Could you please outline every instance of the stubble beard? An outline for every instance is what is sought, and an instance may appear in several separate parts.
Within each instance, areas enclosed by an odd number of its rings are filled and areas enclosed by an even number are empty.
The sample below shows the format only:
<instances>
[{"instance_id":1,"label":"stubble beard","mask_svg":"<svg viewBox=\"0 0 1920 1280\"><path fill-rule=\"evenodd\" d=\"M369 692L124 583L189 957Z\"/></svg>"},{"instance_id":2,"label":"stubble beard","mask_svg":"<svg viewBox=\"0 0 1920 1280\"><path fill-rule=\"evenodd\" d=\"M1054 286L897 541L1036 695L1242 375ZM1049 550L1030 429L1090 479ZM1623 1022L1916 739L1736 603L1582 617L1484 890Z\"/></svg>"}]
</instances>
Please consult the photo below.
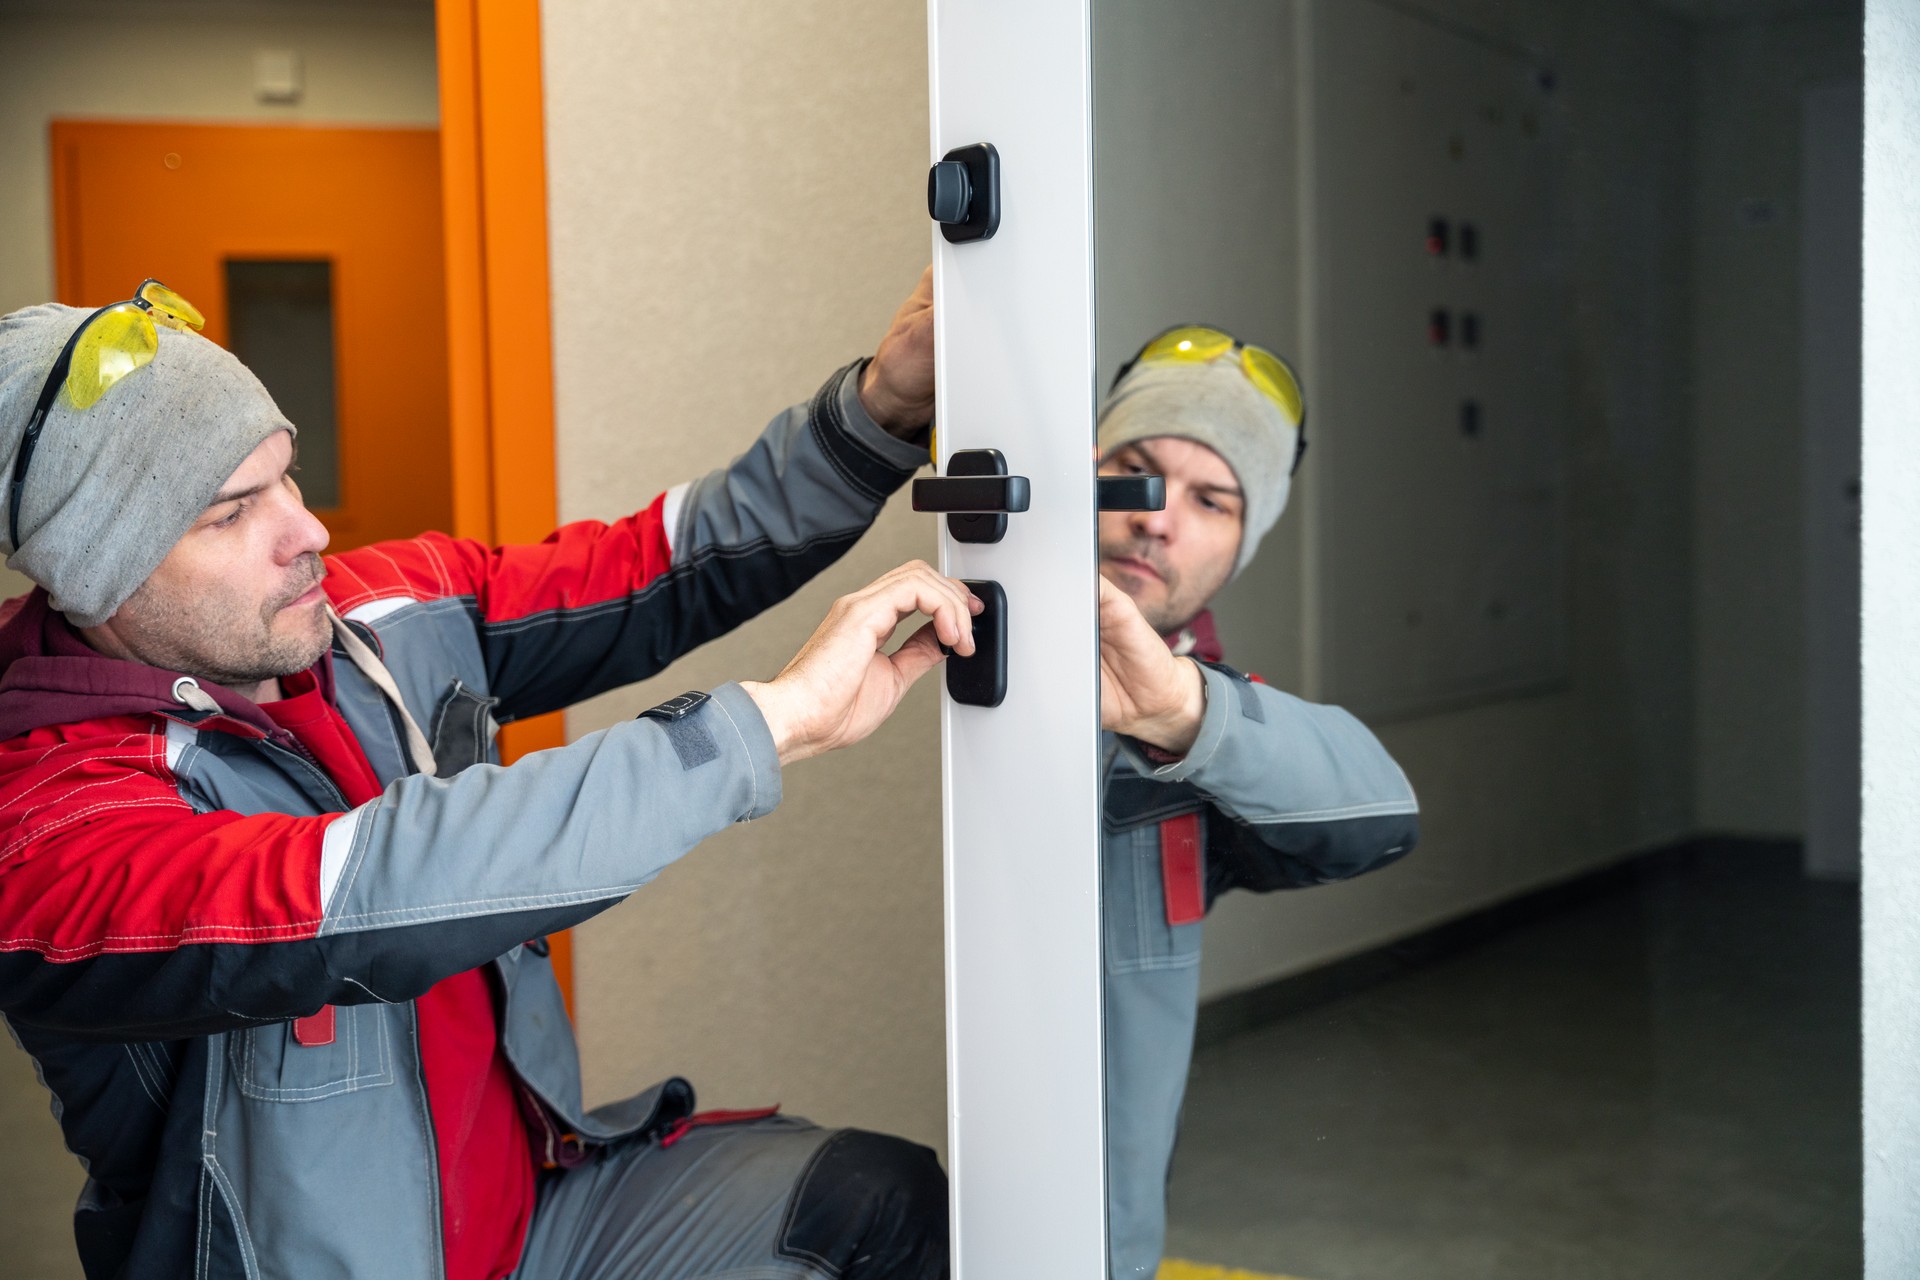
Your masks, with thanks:
<instances>
[{"instance_id":1,"label":"stubble beard","mask_svg":"<svg viewBox=\"0 0 1920 1280\"><path fill-rule=\"evenodd\" d=\"M263 604L249 605L228 589L189 591L163 587L150 577L122 607L136 622L129 644L143 663L239 690L300 672L314 665L331 644L331 627L323 602L301 608L302 617L283 612L286 605L318 584L326 574L319 556L314 553L303 566L298 585L277 593Z\"/></svg>"},{"instance_id":2,"label":"stubble beard","mask_svg":"<svg viewBox=\"0 0 1920 1280\"><path fill-rule=\"evenodd\" d=\"M1144 600L1126 585L1128 581L1142 582L1137 575L1117 566L1112 570L1110 581L1133 598L1145 621L1161 636L1170 637L1185 629L1208 607L1212 598L1231 576L1231 564L1225 566L1218 575L1218 580L1208 583L1190 583L1185 575L1169 566L1152 540L1131 537L1101 541L1099 550L1102 561L1117 558L1141 560L1154 569L1164 590L1158 602Z\"/></svg>"},{"instance_id":3,"label":"stubble beard","mask_svg":"<svg viewBox=\"0 0 1920 1280\"><path fill-rule=\"evenodd\" d=\"M1123 558L1144 561L1158 574L1163 591L1158 602L1142 599L1140 592L1129 587L1130 582L1149 589L1154 583L1117 565L1110 571L1109 580L1133 598L1146 622L1160 635L1170 635L1186 625L1200 612L1200 607L1187 608L1187 601L1183 599L1181 575L1166 565L1153 543L1133 538L1124 538L1103 542L1100 547L1101 560Z\"/></svg>"}]
</instances>

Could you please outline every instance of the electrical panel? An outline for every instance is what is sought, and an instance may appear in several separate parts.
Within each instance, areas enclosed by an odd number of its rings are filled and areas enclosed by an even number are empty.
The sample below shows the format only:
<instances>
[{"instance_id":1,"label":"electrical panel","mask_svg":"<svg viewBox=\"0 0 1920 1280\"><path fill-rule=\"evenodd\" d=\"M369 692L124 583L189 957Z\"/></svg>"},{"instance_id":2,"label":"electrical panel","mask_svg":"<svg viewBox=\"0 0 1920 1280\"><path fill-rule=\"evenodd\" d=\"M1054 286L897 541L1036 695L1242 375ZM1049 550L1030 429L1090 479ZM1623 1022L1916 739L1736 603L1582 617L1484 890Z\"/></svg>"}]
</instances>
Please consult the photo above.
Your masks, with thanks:
<instances>
[{"instance_id":1,"label":"electrical panel","mask_svg":"<svg viewBox=\"0 0 1920 1280\"><path fill-rule=\"evenodd\" d=\"M1404 717L1548 686L1565 678L1568 651L1567 476L1572 348L1560 197L1561 149L1552 75L1529 54L1376 0L1314 0L1300 51L1308 104L1302 137L1305 377L1309 411L1309 651L1317 695L1375 719Z\"/></svg>"}]
</instances>

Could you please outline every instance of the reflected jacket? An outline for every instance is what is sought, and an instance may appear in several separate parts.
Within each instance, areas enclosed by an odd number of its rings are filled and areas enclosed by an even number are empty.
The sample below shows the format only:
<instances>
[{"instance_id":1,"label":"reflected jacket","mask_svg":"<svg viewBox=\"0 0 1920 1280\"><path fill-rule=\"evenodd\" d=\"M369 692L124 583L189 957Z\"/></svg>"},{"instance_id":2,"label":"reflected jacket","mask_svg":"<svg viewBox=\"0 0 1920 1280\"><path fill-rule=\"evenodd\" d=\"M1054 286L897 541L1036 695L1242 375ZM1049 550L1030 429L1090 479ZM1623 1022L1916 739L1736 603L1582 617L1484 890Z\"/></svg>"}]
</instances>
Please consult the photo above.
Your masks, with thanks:
<instances>
[{"instance_id":1,"label":"reflected jacket","mask_svg":"<svg viewBox=\"0 0 1920 1280\"><path fill-rule=\"evenodd\" d=\"M66 1143L88 1169L74 1224L88 1277L432 1277L444 1274L437 1158L412 1002L441 979L492 963L501 995L498 1031L547 1163L572 1164L598 1144L656 1129L692 1112L692 1089L678 1078L592 1112L583 1109L577 1049L542 939L613 905L712 833L772 811L782 792L775 745L752 699L729 683L684 720L635 719L500 768L494 729L646 677L788 595L848 549L927 452L886 435L860 409L856 364L774 421L741 459L615 523L571 523L538 545L496 548L435 534L330 556L325 588L354 635L378 653L405 708L431 741L437 777L414 770L399 709L337 645L317 672L385 790L358 808L257 707L230 692L89 651L37 593L9 604L0 632L0 1011L50 1090ZM297 1043L292 1022L335 1007L331 1043Z\"/></svg>"},{"instance_id":2,"label":"reflected jacket","mask_svg":"<svg viewBox=\"0 0 1920 1280\"><path fill-rule=\"evenodd\" d=\"M1195 744L1177 760L1119 735L1106 734L1102 902L1103 920L1110 1266L1114 1280L1152 1280L1160 1263L1165 1233L1167 1180L1192 1053L1199 995L1202 919L1220 894L1237 889L1263 892L1335 882L1379 868L1409 853L1418 839L1417 801L1405 776L1370 730L1341 708L1310 703L1259 682L1221 663L1210 616L1203 614L1177 644L1202 664L1207 706Z\"/></svg>"}]
</instances>

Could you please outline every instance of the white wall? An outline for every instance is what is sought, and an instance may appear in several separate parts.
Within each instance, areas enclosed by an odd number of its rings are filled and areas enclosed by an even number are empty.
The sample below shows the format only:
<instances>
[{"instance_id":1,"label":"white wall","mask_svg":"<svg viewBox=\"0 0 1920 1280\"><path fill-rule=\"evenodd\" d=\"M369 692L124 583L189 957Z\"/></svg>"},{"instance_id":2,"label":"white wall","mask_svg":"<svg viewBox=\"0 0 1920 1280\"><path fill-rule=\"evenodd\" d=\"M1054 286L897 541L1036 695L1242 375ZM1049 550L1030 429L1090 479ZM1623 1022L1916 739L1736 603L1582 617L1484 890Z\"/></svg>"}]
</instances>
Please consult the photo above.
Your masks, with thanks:
<instances>
[{"instance_id":1,"label":"white wall","mask_svg":"<svg viewBox=\"0 0 1920 1280\"><path fill-rule=\"evenodd\" d=\"M836 366L870 351L928 258L925 8L886 0L703 5L627 0L575 0L544 6L561 513L567 519L624 515L669 485L725 462L781 407L807 397ZM860 1124L943 1146L945 1123L937 692L930 679L872 742L789 770L779 812L711 840L645 890L578 931L578 1016L589 1096L604 1101L677 1071L695 1080L705 1105L782 1104L824 1122ZM908 512L903 494L847 559L786 605L675 665L667 675L574 711L571 732L592 731L685 689L774 674L822 617L832 597L934 547L932 519Z\"/></svg>"},{"instance_id":2,"label":"white wall","mask_svg":"<svg viewBox=\"0 0 1920 1280\"><path fill-rule=\"evenodd\" d=\"M1920 393L1920 192L1920 4L1912 0L1868 0L1866 31L1866 141L1863 320L1863 624L1863 1028L1866 1273L1870 1280L1894 1280L1920 1273L1920 1011L1920 859L1914 856L1916 830L1920 830L1920 667L1913 638L1920 633L1920 443L1915 429Z\"/></svg>"},{"instance_id":3,"label":"white wall","mask_svg":"<svg viewBox=\"0 0 1920 1280\"><path fill-rule=\"evenodd\" d=\"M1224 898L1208 922L1204 995L1260 984L1676 837L1692 827L1686 274L1690 140L1682 127L1692 100L1692 30L1641 5L1563 7L1543 2L1523 5L1432 4L1493 38L1539 48L1556 69L1569 135L1567 185L1576 367L1572 489L1572 677L1563 690L1387 725L1381 736L1411 776L1423 802L1423 847L1399 866L1354 882L1301 893ZM1100 0L1096 7L1096 172L1103 367L1110 367L1168 318L1216 318L1291 351L1300 343L1293 4L1207 5L1205 17L1141 0ZM1310 451L1292 510L1217 608L1230 660L1296 689L1302 672L1301 509L1312 500L1314 456ZM1169 116L1224 122L1205 131L1153 126ZM1168 249L1175 214L1191 235ZM1323 145L1356 145L1336 124Z\"/></svg>"},{"instance_id":4,"label":"white wall","mask_svg":"<svg viewBox=\"0 0 1920 1280\"><path fill-rule=\"evenodd\" d=\"M0 4L0 189L8 193L0 205L0 315L54 296L48 123L55 118L180 119L216 122L429 125L438 121L433 15L427 3L328 5L323 3L247 4L134 4L70 0L58 5ZM304 58L306 94L298 104L262 104L253 95L253 55L257 49L291 49Z\"/></svg>"},{"instance_id":5,"label":"white wall","mask_svg":"<svg viewBox=\"0 0 1920 1280\"><path fill-rule=\"evenodd\" d=\"M1703 28L1699 36L1694 102L1693 313L1692 353L1695 418L1693 545L1696 818L1701 827L1718 831L1794 837L1806 830L1805 507L1800 328L1802 103L1807 84L1860 79L1859 18L1824 15Z\"/></svg>"}]
</instances>

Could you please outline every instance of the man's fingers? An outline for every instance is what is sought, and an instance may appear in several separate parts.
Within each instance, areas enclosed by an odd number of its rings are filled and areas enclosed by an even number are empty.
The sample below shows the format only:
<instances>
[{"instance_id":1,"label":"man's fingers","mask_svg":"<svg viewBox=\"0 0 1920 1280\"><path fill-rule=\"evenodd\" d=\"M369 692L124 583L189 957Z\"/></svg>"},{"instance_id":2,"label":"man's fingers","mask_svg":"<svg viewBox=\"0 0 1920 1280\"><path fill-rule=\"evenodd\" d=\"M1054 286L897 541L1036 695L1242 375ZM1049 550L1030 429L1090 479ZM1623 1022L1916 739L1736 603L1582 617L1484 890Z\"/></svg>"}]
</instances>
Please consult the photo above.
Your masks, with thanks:
<instances>
[{"instance_id":1,"label":"man's fingers","mask_svg":"<svg viewBox=\"0 0 1920 1280\"><path fill-rule=\"evenodd\" d=\"M915 611L928 615L938 639L963 656L970 656L974 651L972 632L972 615L964 603L964 595L956 600L955 593L935 585L915 580L907 584L913 593L910 597L911 605L902 609L899 616L903 618Z\"/></svg>"},{"instance_id":2,"label":"man's fingers","mask_svg":"<svg viewBox=\"0 0 1920 1280\"><path fill-rule=\"evenodd\" d=\"M983 606L960 581L942 575L924 563L916 560L888 574L871 586L866 604L874 610L870 622L877 636L889 635L901 620L917 612L931 617L938 639L964 656L973 654L972 617Z\"/></svg>"},{"instance_id":3,"label":"man's fingers","mask_svg":"<svg viewBox=\"0 0 1920 1280\"><path fill-rule=\"evenodd\" d=\"M1138 615L1138 606L1132 597L1109 581L1103 575L1100 579L1100 608L1104 620L1120 621L1131 615Z\"/></svg>"},{"instance_id":4,"label":"man's fingers","mask_svg":"<svg viewBox=\"0 0 1920 1280\"><path fill-rule=\"evenodd\" d=\"M920 628L887 659L891 663L900 679L902 692L944 659L944 654L931 622Z\"/></svg>"}]
</instances>

